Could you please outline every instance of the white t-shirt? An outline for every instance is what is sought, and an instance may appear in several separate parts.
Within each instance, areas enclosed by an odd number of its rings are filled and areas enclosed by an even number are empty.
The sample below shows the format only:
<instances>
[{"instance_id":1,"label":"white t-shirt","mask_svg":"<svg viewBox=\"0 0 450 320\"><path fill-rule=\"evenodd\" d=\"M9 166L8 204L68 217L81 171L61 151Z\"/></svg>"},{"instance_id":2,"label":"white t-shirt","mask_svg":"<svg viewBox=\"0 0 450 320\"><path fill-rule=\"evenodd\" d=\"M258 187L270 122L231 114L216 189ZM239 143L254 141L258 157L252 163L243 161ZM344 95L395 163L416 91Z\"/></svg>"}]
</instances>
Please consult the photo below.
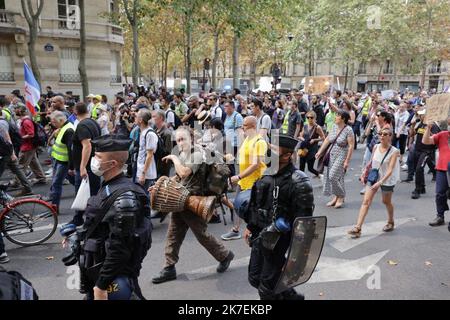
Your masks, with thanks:
<instances>
[{"instance_id":1,"label":"white t-shirt","mask_svg":"<svg viewBox=\"0 0 450 320\"><path fill-rule=\"evenodd\" d=\"M108 135L109 133L108 126L109 118L107 113L102 113L102 114L97 120L97 122L101 128L101 135Z\"/></svg>"},{"instance_id":2,"label":"white t-shirt","mask_svg":"<svg viewBox=\"0 0 450 320\"><path fill-rule=\"evenodd\" d=\"M139 149L137 161L137 178L139 178L142 174L147 156L147 151L153 150L154 154L156 152L158 143L158 138L154 131L149 132L150 128L148 128L140 132ZM156 163L154 158L153 158L144 178L147 179L157 179Z\"/></svg>"},{"instance_id":3,"label":"white t-shirt","mask_svg":"<svg viewBox=\"0 0 450 320\"><path fill-rule=\"evenodd\" d=\"M211 109L211 119L218 118L222 118L222 110L220 106L216 106Z\"/></svg>"},{"instance_id":4,"label":"white t-shirt","mask_svg":"<svg viewBox=\"0 0 450 320\"><path fill-rule=\"evenodd\" d=\"M395 114L395 134L408 135L408 127L404 125L408 120L410 115L409 114L407 111L401 112L397 111ZM402 129L403 126L403 131Z\"/></svg>"},{"instance_id":5,"label":"white t-shirt","mask_svg":"<svg viewBox=\"0 0 450 320\"><path fill-rule=\"evenodd\" d=\"M175 126L175 118L174 111L169 108L169 109L165 111L166 121L166 123L171 124L171 128L174 128Z\"/></svg>"}]
</instances>

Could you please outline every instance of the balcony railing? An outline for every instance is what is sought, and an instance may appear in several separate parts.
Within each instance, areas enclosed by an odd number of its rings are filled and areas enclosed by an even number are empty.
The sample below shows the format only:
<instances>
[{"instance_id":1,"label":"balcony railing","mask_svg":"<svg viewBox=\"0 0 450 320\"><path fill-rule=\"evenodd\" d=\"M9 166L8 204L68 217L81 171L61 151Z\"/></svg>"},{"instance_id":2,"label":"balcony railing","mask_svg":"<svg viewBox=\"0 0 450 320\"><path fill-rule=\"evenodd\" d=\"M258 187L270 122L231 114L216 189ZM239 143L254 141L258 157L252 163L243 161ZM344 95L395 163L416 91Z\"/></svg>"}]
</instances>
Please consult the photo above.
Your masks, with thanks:
<instances>
[{"instance_id":1,"label":"balcony railing","mask_svg":"<svg viewBox=\"0 0 450 320\"><path fill-rule=\"evenodd\" d=\"M111 83L120 83L122 82L122 78L121 75L111 75Z\"/></svg>"},{"instance_id":2,"label":"balcony railing","mask_svg":"<svg viewBox=\"0 0 450 320\"><path fill-rule=\"evenodd\" d=\"M13 81L14 81L14 73L12 72L0 72L0 82Z\"/></svg>"},{"instance_id":3,"label":"balcony railing","mask_svg":"<svg viewBox=\"0 0 450 320\"><path fill-rule=\"evenodd\" d=\"M429 68L428 71L429 74L439 74L446 71L446 69L440 66L433 66Z\"/></svg>"},{"instance_id":4,"label":"balcony railing","mask_svg":"<svg viewBox=\"0 0 450 320\"><path fill-rule=\"evenodd\" d=\"M14 26L15 24L14 16L20 14L2 9L0 9L0 24L8 24Z\"/></svg>"},{"instance_id":5,"label":"balcony railing","mask_svg":"<svg viewBox=\"0 0 450 320\"><path fill-rule=\"evenodd\" d=\"M81 82L81 78L79 74L60 74L60 82L69 83L76 83Z\"/></svg>"}]
</instances>

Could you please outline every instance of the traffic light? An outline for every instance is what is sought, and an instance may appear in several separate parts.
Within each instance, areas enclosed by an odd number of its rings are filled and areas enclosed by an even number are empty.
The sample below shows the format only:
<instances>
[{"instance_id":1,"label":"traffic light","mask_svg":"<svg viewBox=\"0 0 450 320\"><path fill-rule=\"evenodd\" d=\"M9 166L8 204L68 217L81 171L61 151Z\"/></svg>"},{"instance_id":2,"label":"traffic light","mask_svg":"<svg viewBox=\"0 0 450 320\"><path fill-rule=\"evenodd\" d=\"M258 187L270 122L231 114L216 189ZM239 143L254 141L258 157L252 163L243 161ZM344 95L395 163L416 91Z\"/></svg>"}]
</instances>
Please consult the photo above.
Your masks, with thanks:
<instances>
[{"instance_id":1,"label":"traffic light","mask_svg":"<svg viewBox=\"0 0 450 320\"><path fill-rule=\"evenodd\" d=\"M209 58L205 58L204 61L204 70L210 70L210 64L211 60Z\"/></svg>"}]
</instances>

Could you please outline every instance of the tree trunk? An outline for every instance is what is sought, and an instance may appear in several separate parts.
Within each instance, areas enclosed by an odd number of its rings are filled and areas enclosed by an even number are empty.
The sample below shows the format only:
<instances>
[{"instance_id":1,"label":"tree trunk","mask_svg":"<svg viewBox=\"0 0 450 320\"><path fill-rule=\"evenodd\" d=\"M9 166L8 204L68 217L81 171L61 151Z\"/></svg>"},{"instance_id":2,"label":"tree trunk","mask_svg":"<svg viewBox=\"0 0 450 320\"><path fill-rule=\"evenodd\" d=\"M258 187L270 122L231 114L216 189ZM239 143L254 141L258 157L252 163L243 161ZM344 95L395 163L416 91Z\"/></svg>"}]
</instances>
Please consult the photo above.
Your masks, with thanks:
<instances>
[{"instance_id":1,"label":"tree trunk","mask_svg":"<svg viewBox=\"0 0 450 320\"><path fill-rule=\"evenodd\" d=\"M133 90L137 92L137 88L139 84L139 50L138 35L138 31L136 17L135 15L132 25L131 24L133 35L133 55L132 72L133 86Z\"/></svg>"},{"instance_id":2,"label":"tree trunk","mask_svg":"<svg viewBox=\"0 0 450 320\"><path fill-rule=\"evenodd\" d=\"M186 39L186 55L185 60L186 64L185 68L186 82L186 93L190 94L191 92L191 79L192 57L192 29L190 19L187 15L186 20L186 35L185 33Z\"/></svg>"},{"instance_id":3,"label":"tree trunk","mask_svg":"<svg viewBox=\"0 0 450 320\"><path fill-rule=\"evenodd\" d=\"M30 31L30 39L28 44L28 48L29 52L31 66L34 76L40 87L42 89L40 72L39 69L36 57L35 47L37 38L37 22Z\"/></svg>"},{"instance_id":4,"label":"tree trunk","mask_svg":"<svg viewBox=\"0 0 450 320\"><path fill-rule=\"evenodd\" d=\"M36 12L35 13L33 9L31 0L27 0L27 3L25 0L21 0L22 11L23 11L26 20L29 27L30 39L29 37L28 48L31 66L34 76L41 89L41 80L40 73L36 57L35 47L37 39L38 25L39 17L43 9L44 1L39 2Z\"/></svg>"},{"instance_id":5,"label":"tree trunk","mask_svg":"<svg viewBox=\"0 0 450 320\"><path fill-rule=\"evenodd\" d=\"M214 36L214 51L212 65L212 80L211 87L215 90L216 90L217 80L217 65L219 57L219 52L220 54L219 47L219 33L217 29L216 27L216 29L213 36Z\"/></svg>"},{"instance_id":6,"label":"tree trunk","mask_svg":"<svg viewBox=\"0 0 450 320\"><path fill-rule=\"evenodd\" d=\"M82 88L82 93L85 100L88 94L89 94L89 90L88 79L86 71L86 39L85 16L85 4L84 0L79 0L80 12L80 55L79 64L78 68L81 80Z\"/></svg>"},{"instance_id":7,"label":"tree trunk","mask_svg":"<svg viewBox=\"0 0 450 320\"><path fill-rule=\"evenodd\" d=\"M167 78L168 66L169 52L166 52L165 55L164 64L163 81L163 86L167 87Z\"/></svg>"},{"instance_id":8,"label":"tree trunk","mask_svg":"<svg viewBox=\"0 0 450 320\"><path fill-rule=\"evenodd\" d=\"M236 31L234 34L233 43L233 87L235 88L239 88L239 51L240 39L239 35Z\"/></svg>"},{"instance_id":9,"label":"tree trunk","mask_svg":"<svg viewBox=\"0 0 450 320\"><path fill-rule=\"evenodd\" d=\"M308 67L309 71L309 76L314 76L314 50L312 47L309 51L309 63Z\"/></svg>"},{"instance_id":10,"label":"tree trunk","mask_svg":"<svg viewBox=\"0 0 450 320\"><path fill-rule=\"evenodd\" d=\"M425 50L423 59L422 72L420 84L421 86L421 90L424 90L425 88L426 69L428 64L426 50ZM432 18L432 7L428 6L427 8L428 14L428 21L427 34L427 38L425 39L430 39L431 28Z\"/></svg>"},{"instance_id":11,"label":"tree trunk","mask_svg":"<svg viewBox=\"0 0 450 320\"><path fill-rule=\"evenodd\" d=\"M347 61L346 66L345 74L344 87L344 92L347 88L348 77L349 69L349 65Z\"/></svg>"}]
</instances>

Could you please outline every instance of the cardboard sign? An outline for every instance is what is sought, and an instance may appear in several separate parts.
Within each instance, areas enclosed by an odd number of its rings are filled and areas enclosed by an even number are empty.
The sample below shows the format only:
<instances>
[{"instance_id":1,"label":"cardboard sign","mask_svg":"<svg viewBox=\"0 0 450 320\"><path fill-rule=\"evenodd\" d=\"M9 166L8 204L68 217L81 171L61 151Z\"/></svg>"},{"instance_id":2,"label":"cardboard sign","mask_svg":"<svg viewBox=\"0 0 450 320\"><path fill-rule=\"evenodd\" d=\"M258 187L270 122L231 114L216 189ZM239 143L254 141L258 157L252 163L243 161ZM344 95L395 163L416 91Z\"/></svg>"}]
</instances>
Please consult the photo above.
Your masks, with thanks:
<instances>
[{"instance_id":1,"label":"cardboard sign","mask_svg":"<svg viewBox=\"0 0 450 320\"><path fill-rule=\"evenodd\" d=\"M330 90L330 86L334 85L333 84L333 76L315 76L313 77L306 77L304 87L304 91L309 94L322 94Z\"/></svg>"},{"instance_id":2,"label":"cardboard sign","mask_svg":"<svg viewBox=\"0 0 450 320\"><path fill-rule=\"evenodd\" d=\"M443 121L448 119L450 108L450 93L441 94L435 95L427 99L426 104L426 108L425 123L430 123Z\"/></svg>"}]
</instances>

